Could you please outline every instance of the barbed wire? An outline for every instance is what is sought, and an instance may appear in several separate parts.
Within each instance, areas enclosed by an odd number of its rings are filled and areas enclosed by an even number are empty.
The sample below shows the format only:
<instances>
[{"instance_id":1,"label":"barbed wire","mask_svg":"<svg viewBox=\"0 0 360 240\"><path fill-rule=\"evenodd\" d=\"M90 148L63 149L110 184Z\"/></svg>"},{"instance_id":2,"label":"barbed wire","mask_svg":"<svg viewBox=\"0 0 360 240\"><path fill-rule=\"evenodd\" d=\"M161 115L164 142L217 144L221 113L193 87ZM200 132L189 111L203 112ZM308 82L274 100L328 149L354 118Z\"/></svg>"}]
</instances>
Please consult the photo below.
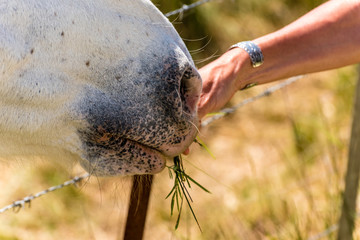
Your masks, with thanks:
<instances>
[{"instance_id":1,"label":"barbed wire","mask_svg":"<svg viewBox=\"0 0 360 240\"><path fill-rule=\"evenodd\" d=\"M337 230L338 230L339 226L338 224L335 224L331 226L324 231L313 236L307 239L310 240L318 240L328 236L329 235Z\"/></svg>"},{"instance_id":2,"label":"barbed wire","mask_svg":"<svg viewBox=\"0 0 360 240\"><path fill-rule=\"evenodd\" d=\"M235 112L236 110L245 105L253 102L261 98L269 96L274 92L279 90L289 85L302 78L303 78L303 75L299 76L292 77L282 82L267 89L261 93L253 97L246 99L232 107L223 109L218 112L214 115L203 120L201 124L201 128L206 126L214 121L224 117L230 114Z\"/></svg>"},{"instance_id":3,"label":"barbed wire","mask_svg":"<svg viewBox=\"0 0 360 240\"><path fill-rule=\"evenodd\" d=\"M196 2L188 5L184 4L181 8L175 10L164 14L167 18L168 17L178 14L182 15L185 12L189 10L204 4L215 0L200 0ZM180 18L182 18L181 16Z\"/></svg>"},{"instance_id":4,"label":"barbed wire","mask_svg":"<svg viewBox=\"0 0 360 240\"><path fill-rule=\"evenodd\" d=\"M63 183L49 188L39 192L33 195L30 195L20 200L16 201L15 201L11 204L0 209L0 214L12 209L16 212L20 211L20 209L24 208L27 203L30 206L31 201L42 196L54 191L65 187L71 185L75 185L82 180L91 176L88 172L86 174L79 176L74 177L74 178Z\"/></svg>"},{"instance_id":5,"label":"barbed wire","mask_svg":"<svg viewBox=\"0 0 360 240\"><path fill-rule=\"evenodd\" d=\"M226 108L221 110L217 114L202 121L201 126L204 127L208 125L214 121L233 113L241 107L245 105L253 102L264 97L270 96L273 93L295 82L304 76L297 76L288 79L282 82L267 89L261 93L253 97L244 100L230 108ZM32 200L36 199L49 193L63 188L71 185L75 185L82 180L91 176L89 173L87 173L80 176L77 176L72 179L67 181L63 183L49 188L32 195L27 196L21 200L15 201L11 204L0 209L0 214L12 209L16 212L20 211L20 209L24 208L27 203L30 206ZM189 10L215 0L200 0L192 4L187 5L185 4L180 8L164 14L167 18L168 17L178 14L182 15L185 12ZM334 224L327 229L322 232L315 235L309 238L308 240L318 240L325 237L329 235L338 229L338 224ZM358 213L356 217L360 217L360 213Z\"/></svg>"},{"instance_id":6,"label":"barbed wire","mask_svg":"<svg viewBox=\"0 0 360 240\"><path fill-rule=\"evenodd\" d=\"M326 229L324 231L312 236L306 240L319 240L326 237L332 233L339 229L339 224L336 224L332 225ZM360 218L360 212L358 212L355 216L356 218Z\"/></svg>"}]
</instances>

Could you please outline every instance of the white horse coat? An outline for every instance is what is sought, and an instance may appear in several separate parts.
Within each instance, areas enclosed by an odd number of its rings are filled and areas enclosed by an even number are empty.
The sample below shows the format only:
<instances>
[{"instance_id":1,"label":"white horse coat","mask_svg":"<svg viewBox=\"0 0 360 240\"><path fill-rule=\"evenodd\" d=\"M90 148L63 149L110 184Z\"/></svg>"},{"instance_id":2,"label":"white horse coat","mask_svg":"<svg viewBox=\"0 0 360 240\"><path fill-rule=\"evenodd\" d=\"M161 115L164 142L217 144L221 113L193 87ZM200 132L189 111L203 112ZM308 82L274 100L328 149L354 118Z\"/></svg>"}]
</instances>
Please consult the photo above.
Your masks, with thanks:
<instances>
[{"instance_id":1,"label":"white horse coat","mask_svg":"<svg viewBox=\"0 0 360 240\"><path fill-rule=\"evenodd\" d=\"M201 81L188 52L182 41L168 20L148 0L24 0L8 1L0 0L0 158L8 160L36 156L60 162L68 160L81 163L89 172L100 175L124 175L154 173L161 171L165 165L166 158L172 157L182 152L192 141L196 133L193 123L197 122L196 117L196 105L201 87Z\"/></svg>"}]
</instances>

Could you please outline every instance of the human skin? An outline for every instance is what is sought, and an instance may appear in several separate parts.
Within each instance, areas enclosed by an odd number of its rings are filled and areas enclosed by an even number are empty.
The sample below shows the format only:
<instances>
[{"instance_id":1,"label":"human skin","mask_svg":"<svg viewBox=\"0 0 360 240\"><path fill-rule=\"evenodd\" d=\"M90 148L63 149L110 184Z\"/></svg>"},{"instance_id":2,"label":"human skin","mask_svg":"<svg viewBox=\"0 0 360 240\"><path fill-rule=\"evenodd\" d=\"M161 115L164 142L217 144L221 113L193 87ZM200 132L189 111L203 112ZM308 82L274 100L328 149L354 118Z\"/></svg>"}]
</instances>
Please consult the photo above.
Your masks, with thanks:
<instances>
[{"instance_id":1,"label":"human skin","mask_svg":"<svg viewBox=\"0 0 360 240\"><path fill-rule=\"evenodd\" d=\"M264 56L264 64L254 69L251 64L249 56L243 49L233 48L214 61L199 69L203 80L203 87L198 107L199 120L208 113L218 110L226 104L237 91L252 83L262 84L302 74L310 73L333 69L360 62L360 0L332 0L321 5L287 26L277 31L253 40L261 49Z\"/></svg>"}]
</instances>

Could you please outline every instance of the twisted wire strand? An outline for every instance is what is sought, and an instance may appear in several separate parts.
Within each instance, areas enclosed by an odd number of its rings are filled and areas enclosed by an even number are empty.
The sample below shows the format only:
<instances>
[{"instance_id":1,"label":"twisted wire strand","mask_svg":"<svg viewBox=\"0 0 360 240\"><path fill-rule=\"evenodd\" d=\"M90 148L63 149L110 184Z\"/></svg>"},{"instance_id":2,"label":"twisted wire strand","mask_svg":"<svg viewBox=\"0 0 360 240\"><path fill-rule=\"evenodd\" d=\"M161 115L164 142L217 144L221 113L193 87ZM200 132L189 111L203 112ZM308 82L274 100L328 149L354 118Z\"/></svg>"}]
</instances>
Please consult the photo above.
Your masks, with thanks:
<instances>
[{"instance_id":1,"label":"twisted wire strand","mask_svg":"<svg viewBox=\"0 0 360 240\"><path fill-rule=\"evenodd\" d=\"M306 240L319 240L326 237L332 233L338 230L339 228L339 224L334 224L332 225L326 229L324 231L312 236ZM355 216L356 218L360 218L360 212L357 212Z\"/></svg>"},{"instance_id":2,"label":"twisted wire strand","mask_svg":"<svg viewBox=\"0 0 360 240\"><path fill-rule=\"evenodd\" d=\"M20 211L20 209L24 208L27 203L30 206L31 201L42 196L54 191L65 187L71 185L75 185L82 180L91 176L88 172L86 174L79 176L74 177L74 178L63 183L49 188L32 195L27 196L21 200L15 201L11 204L0 209L0 214L3 213L8 210L12 209L16 212Z\"/></svg>"},{"instance_id":3,"label":"twisted wire strand","mask_svg":"<svg viewBox=\"0 0 360 240\"><path fill-rule=\"evenodd\" d=\"M322 232L315 235L307 239L310 240L318 240L326 237L337 230L338 230L339 226L338 224L335 224L331 226Z\"/></svg>"},{"instance_id":4,"label":"twisted wire strand","mask_svg":"<svg viewBox=\"0 0 360 240\"><path fill-rule=\"evenodd\" d=\"M279 90L293 83L302 78L303 78L303 75L299 76L297 76L289 78L286 80L282 82L267 89L261 93L253 97L246 99L230 108L226 108L221 110L213 116L209 117L202 121L201 126L204 127L208 125L214 121L235 112L236 110L245 105L253 102L261 98L269 96L274 92Z\"/></svg>"},{"instance_id":5,"label":"twisted wire strand","mask_svg":"<svg viewBox=\"0 0 360 240\"><path fill-rule=\"evenodd\" d=\"M178 14L182 14L187 11L194 8L214 0L200 0L196 2L188 5L184 4L181 8L175 10L164 14L167 18L168 17Z\"/></svg>"}]
</instances>

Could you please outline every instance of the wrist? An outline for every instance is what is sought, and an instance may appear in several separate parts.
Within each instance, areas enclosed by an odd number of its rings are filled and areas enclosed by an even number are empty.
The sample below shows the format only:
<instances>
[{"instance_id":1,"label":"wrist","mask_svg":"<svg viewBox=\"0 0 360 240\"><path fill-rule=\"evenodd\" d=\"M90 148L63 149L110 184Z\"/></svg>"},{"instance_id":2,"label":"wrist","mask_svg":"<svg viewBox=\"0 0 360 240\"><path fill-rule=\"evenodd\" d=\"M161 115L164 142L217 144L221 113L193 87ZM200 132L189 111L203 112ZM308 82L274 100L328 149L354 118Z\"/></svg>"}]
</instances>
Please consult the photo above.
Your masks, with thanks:
<instances>
[{"instance_id":1,"label":"wrist","mask_svg":"<svg viewBox=\"0 0 360 240\"><path fill-rule=\"evenodd\" d=\"M256 72L258 72L259 68L254 68L251 60L249 55L244 49L238 48L234 48L225 53L229 56L227 56L227 61L231 63L233 67L233 81L232 85L234 86L235 91L242 90L254 85L258 84L255 79L256 75Z\"/></svg>"}]
</instances>

